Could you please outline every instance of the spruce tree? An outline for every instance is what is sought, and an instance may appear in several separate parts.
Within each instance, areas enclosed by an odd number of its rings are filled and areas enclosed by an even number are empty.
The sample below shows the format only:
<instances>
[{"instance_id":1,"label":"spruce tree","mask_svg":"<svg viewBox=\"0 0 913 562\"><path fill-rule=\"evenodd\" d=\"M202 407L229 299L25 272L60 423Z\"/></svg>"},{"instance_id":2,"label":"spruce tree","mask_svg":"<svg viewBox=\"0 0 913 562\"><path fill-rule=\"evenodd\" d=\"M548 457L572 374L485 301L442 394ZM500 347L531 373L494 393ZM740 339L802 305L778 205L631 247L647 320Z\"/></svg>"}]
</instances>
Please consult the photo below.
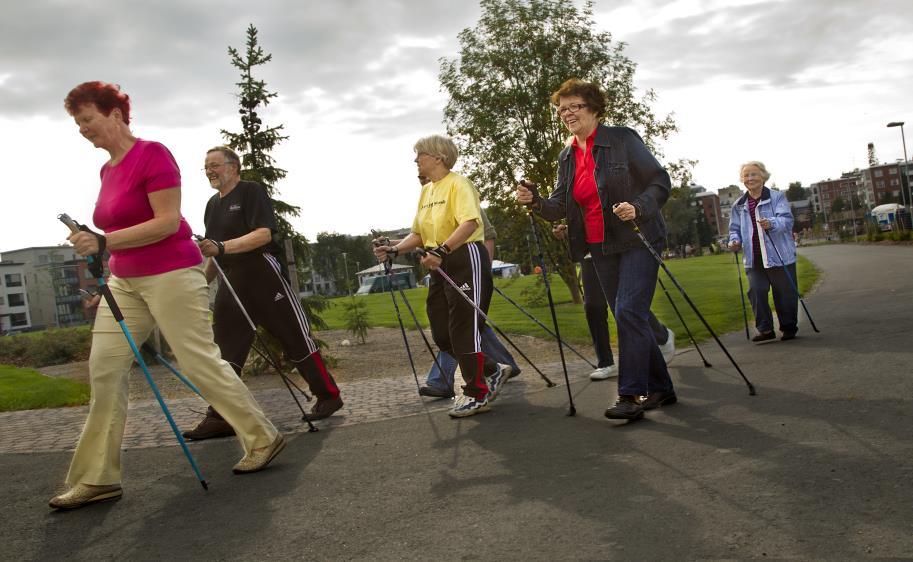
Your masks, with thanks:
<instances>
[{"instance_id":1,"label":"spruce tree","mask_svg":"<svg viewBox=\"0 0 913 562\"><path fill-rule=\"evenodd\" d=\"M258 29L251 23L246 32L246 49L243 54L233 47L228 47L232 65L240 71L241 79L237 84L242 128L241 132L237 133L222 129L221 133L230 147L238 152L242 159L241 179L259 183L264 186L273 203L277 215L279 242L286 239L292 239L296 258L301 259L305 255L307 242L304 236L295 231L288 219L299 216L301 208L278 199L277 183L287 175L287 171L276 166L275 160L270 153L277 145L289 138L283 133L284 125L268 126L263 124L257 110L267 106L279 94L268 90L265 81L255 78L253 74L254 69L271 61L272 55L263 51L258 42Z\"/></svg>"}]
</instances>

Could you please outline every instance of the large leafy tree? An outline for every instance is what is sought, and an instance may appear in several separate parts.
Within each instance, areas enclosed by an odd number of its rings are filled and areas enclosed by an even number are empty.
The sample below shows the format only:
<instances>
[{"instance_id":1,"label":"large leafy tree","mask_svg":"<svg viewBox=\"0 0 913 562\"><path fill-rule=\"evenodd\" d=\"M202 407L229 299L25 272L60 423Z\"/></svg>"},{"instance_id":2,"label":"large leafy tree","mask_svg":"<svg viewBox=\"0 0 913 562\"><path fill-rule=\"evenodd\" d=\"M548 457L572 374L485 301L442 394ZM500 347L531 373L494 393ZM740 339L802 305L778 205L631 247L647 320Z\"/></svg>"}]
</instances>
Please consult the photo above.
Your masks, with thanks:
<instances>
[{"instance_id":1,"label":"large leafy tree","mask_svg":"<svg viewBox=\"0 0 913 562\"><path fill-rule=\"evenodd\" d=\"M582 8L561 0L481 0L482 14L476 26L459 33L460 53L455 59L442 59L439 80L450 98L444 110L447 132L455 138L461 150L462 169L489 203L489 215L499 232L499 245L504 258L521 263L527 262L529 224L513 195L517 180L525 177L538 183L544 192L556 186L557 158L568 136L549 103L549 97L565 80L574 77L600 84L609 100L606 123L634 127L654 151L656 142L677 129L671 116L657 117L650 107L656 96L651 89L638 98L633 82L636 65L624 54L624 43L613 43L610 33L595 30L591 2L587 1ZM551 226L538 219L548 261L557 261L558 272L567 284L576 303L580 301L574 269L563 246L550 235Z\"/></svg>"},{"instance_id":2,"label":"large leafy tree","mask_svg":"<svg viewBox=\"0 0 913 562\"><path fill-rule=\"evenodd\" d=\"M242 130L238 132L220 130L229 147L239 152L242 158L241 179L259 183L264 186L273 203L277 216L279 238L292 240L296 258L301 259L307 250L306 239L293 228L288 219L300 215L300 208L278 199L277 183L286 176L287 171L276 166L275 160L270 153L277 145L289 137L282 134L285 125L265 126L257 111L268 105L278 94L267 89L266 82L254 77L254 69L271 61L272 55L264 52L258 41L258 30L251 23L246 32L246 47L243 54L229 45L228 50L232 65L240 71L241 79L237 84Z\"/></svg>"}]
</instances>

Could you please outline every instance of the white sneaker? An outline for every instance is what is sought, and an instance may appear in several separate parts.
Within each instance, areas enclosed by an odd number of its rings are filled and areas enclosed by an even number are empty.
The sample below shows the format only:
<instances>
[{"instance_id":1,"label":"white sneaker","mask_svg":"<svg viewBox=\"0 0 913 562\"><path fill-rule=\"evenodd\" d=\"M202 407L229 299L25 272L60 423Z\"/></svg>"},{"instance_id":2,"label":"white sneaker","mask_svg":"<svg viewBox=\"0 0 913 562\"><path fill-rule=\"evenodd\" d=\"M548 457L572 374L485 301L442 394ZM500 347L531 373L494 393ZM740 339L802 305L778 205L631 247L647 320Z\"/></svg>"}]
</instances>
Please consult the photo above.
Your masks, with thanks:
<instances>
[{"instance_id":1,"label":"white sneaker","mask_svg":"<svg viewBox=\"0 0 913 562\"><path fill-rule=\"evenodd\" d=\"M509 365L503 364L497 364L498 370L490 376L485 378L490 392L486 398L488 402L494 402L503 386L511 376L512 369Z\"/></svg>"},{"instance_id":2,"label":"white sneaker","mask_svg":"<svg viewBox=\"0 0 913 562\"><path fill-rule=\"evenodd\" d=\"M487 398L481 399L476 399L470 396L464 395L460 395L455 401L454 405L448 413L450 417L457 418L466 417L491 410Z\"/></svg>"},{"instance_id":3,"label":"white sneaker","mask_svg":"<svg viewBox=\"0 0 913 562\"><path fill-rule=\"evenodd\" d=\"M659 348L667 365L674 359L675 355L675 336L671 329L670 330L667 326L668 338L665 344L659 346Z\"/></svg>"},{"instance_id":4,"label":"white sneaker","mask_svg":"<svg viewBox=\"0 0 913 562\"><path fill-rule=\"evenodd\" d=\"M606 367L598 368L592 372L589 376L590 379L594 381L603 380L614 377L618 376L618 370L617 365L613 364Z\"/></svg>"}]
</instances>

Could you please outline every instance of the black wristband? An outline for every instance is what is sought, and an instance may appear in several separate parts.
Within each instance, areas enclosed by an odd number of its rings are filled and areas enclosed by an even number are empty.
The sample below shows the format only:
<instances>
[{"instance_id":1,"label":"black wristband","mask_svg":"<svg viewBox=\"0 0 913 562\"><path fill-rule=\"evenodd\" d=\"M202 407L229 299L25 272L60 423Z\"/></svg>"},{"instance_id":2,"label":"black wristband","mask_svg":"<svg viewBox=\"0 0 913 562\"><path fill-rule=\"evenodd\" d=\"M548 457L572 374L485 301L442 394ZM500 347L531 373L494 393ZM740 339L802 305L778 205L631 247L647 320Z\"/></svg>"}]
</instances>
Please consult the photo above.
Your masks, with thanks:
<instances>
[{"instance_id":1,"label":"black wristband","mask_svg":"<svg viewBox=\"0 0 913 562\"><path fill-rule=\"evenodd\" d=\"M442 243L437 249L448 255L453 252L452 251L451 249L446 243Z\"/></svg>"},{"instance_id":2,"label":"black wristband","mask_svg":"<svg viewBox=\"0 0 913 562\"><path fill-rule=\"evenodd\" d=\"M213 242L217 245L218 249L218 256L220 257L224 255L225 253L225 247L224 242L220 241L217 241L213 240Z\"/></svg>"},{"instance_id":3,"label":"black wristband","mask_svg":"<svg viewBox=\"0 0 913 562\"><path fill-rule=\"evenodd\" d=\"M394 258L398 256L399 252L399 250L394 246L390 246L390 250L387 251L388 256L394 257Z\"/></svg>"},{"instance_id":4,"label":"black wristband","mask_svg":"<svg viewBox=\"0 0 913 562\"><path fill-rule=\"evenodd\" d=\"M430 249L426 250L427 253L433 255L439 259L443 261L444 257L444 256L439 249L439 246L438 248Z\"/></svg>"}]
</instances>

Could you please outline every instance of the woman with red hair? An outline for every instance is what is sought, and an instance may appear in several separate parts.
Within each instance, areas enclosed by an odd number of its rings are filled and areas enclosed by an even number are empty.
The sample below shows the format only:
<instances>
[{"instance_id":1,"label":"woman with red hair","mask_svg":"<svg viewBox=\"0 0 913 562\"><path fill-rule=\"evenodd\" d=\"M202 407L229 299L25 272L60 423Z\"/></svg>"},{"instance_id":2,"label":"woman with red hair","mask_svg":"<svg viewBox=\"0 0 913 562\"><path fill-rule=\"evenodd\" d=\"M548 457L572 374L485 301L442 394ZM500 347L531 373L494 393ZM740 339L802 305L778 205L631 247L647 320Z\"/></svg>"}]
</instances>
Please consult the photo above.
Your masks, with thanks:
<instances>
[{"instance_id":1,"label":"woman with red hair","mask_svg":"<svg viewBox=\"0 0 913 562\"><path fill-rule=\"evenodd\" d=\"M208 306L208 288L202 269L202 255L191 237L191 229L180 213L180 171L171 153L160 143L135 138L129 127L130 99L117 85L88 81L71 90L64 103L85 138L109 154L109 160L101 166L101 184L92 221L104 234L89 231L72 234L68 239L80 255L100 258L106 249L110 254L110 290L122 311L127 326L138 342L145 341L155 325L159 327L188 378L196 385L205 400L215 406L236 431L246 455L233 467L236 474L262 470L284 447L286 443L227 362L223 361L213 339ZM102 302L96 317L90 359L91 404L89 413L66 479L69 490L49 500L51 508L70 509L121 496L121 444L125 426L128 400L127 377L134 359L129 346L106 303Z\"/></svg>"}]
</instances>

